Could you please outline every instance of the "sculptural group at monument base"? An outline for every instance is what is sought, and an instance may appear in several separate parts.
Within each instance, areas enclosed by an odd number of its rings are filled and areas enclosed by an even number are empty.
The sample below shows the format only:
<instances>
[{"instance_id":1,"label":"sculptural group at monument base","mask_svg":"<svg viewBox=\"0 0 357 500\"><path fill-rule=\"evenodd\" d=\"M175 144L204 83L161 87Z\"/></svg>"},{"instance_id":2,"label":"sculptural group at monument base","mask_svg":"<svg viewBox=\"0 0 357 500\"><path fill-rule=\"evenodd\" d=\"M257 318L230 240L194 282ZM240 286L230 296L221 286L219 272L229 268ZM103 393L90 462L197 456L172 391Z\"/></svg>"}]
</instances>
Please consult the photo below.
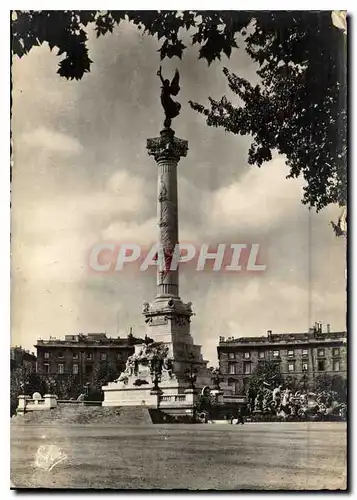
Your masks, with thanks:
<instances>
[{"instance_id":1,"label":"sculptural group at monument base","mask_svg":"<svg viewBox=\"0 0 357 500\"><path fill-rule=\"evenodd\" d=\"M168 356L169 348L163 344L157 343L153 343L149 344L144 344L140 345L138 351L128 357L125 369L116 381L119 382L127 383L130 377L134 376L137 377L141 376L146 377L150 376L152 379L156 377L160 379L165 378L172 378L173 360Z\"/></svg>"},{"instance_id":2,"label":"sculptural group at monument base","mask_svg":"<svg viewBox=\"0 0 357 500\"><path fill-rule=\"evenodd\" d=\"M332 391L328 391L310 392L306 390L300 390L294 391L288 388L283 389L282 385L273 388L268 386L262 387L255 396L251 394L249 389L247 395L247 406L248 414L253 416L258 414L285 419L294 419L323 418L331 415L338 416L345 418L347 410L347 405L339 400L337 394Z\"/></svg>"}]
</instances>

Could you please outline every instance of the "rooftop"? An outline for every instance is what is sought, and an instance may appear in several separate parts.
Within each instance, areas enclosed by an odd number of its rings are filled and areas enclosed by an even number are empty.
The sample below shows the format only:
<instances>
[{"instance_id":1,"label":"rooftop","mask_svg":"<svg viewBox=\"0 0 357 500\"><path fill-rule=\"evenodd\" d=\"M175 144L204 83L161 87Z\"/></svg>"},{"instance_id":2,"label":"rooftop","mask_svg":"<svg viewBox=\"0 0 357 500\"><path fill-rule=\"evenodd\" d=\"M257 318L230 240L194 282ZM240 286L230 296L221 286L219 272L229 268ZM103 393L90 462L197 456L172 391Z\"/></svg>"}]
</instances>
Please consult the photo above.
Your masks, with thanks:
<instances>
[{"instance_id":1,"label":"rooftop","mask_svg":"<svg viewBox=\"0 0 357 500\"><path fill-rule=\"evenodd\" d=\"M80 334L69 335L65 335L65 338L58 338L50 336L50 339L44 339L38 338L35 347L46 345L47 346L51 345L54 346L58 345L61 346L70 346L87 345L94 346L98 345L105 346L117 346L119 345L124 346L137 344L143 342L143 339L137 338L132 335L127 335L129 336L121 338L119 337L115 338L107 337L107 333L86 333L88 334L78 333Z\"/></svg>"},{"instance_id":2,"label":"rooftop","mask_svg":"<svg viewBox=\"0 0 357 500\"><path fill-rule=\"evenodd\" d=\"M347 331L331 332L328 324L326 331L322 331L322 324L315 324L314 328L310 328L308 332L304 332L300 333L296 332L288 333L273 334L271 330L268 330L266 335L250 337L230 337L226 338L221 336L219 338L219 346L250 344L260 344L283 343L300 343L333 340L347 338Z\"/></svg>"}]
</instances>

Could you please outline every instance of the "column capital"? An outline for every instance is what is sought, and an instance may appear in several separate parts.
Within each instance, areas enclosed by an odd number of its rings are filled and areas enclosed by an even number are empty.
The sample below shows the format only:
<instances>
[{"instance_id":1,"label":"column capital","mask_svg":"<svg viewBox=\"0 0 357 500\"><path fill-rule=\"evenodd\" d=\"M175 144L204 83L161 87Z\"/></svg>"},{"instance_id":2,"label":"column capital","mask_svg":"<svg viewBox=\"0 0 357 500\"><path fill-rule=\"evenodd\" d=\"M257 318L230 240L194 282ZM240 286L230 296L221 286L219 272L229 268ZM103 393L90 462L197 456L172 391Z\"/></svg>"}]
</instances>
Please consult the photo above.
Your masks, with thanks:
<instances>
[{"instance_id":1,"label":"column capital","mask_svg":"<svg viewBox=\"0 0 357 500\"><path fill-rule=\"evenodd\" d=\"M147 148L149 155L154 156L155 160L158 161L166 159L172 159L178 162L181 157L185 157L187 155L188 147L188 142L178 138L174 136L175 132L171 129L163 129L160 133L160 137L151 138L147 139Z\"/></svg>"}]
</instances>

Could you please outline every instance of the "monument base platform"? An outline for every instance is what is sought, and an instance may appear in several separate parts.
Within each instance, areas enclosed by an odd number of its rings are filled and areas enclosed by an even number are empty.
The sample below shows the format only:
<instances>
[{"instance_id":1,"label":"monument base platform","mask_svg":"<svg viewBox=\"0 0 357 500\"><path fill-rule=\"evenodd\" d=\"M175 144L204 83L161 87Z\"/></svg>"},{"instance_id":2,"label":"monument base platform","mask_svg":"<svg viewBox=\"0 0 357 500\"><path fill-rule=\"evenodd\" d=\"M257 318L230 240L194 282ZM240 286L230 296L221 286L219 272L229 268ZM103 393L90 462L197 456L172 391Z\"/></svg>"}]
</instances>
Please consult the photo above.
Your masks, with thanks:
<instances>
[{"instance_id":1,"label":"monument base platform","mask_svg":"<svg viewBox=\"0 0 357 500\"><path fill-rule=\"evenodd\" d=\"M111 407L115 406L119 407L126 406L144 406L150 408L158 408L162 409L175 407L180 408L192 408L196 402L197 396L197 392L189 391L183 393L179 393L178 388L174 388L163 390L162 389L158 392L153 391L152 388L140 388L120 389L116 387L116 383L114 382L103 388L104 394L103 407Z\"/></svg>"},{"instance_id":2,"label":"monument base platform","mask_svg":"<svg viewBox=\"0 0 357 500\"><path fill-rule=\"evenodd\" d=\"M198 394L206 387L210 385L211 379L211 374L203 360L195 360L195 390L188 380L187 370L189 365L184 361L174 361L170 364L164 361L156 391L154 382L150 359L155 355L150 346L138 345L135 348L135 354L129 359L127 368L116 381L110 383L102 388L104 395L102 406L142 406L154 408L177 407L192 408L196 401Z\"/></svg>"}]
</instances>

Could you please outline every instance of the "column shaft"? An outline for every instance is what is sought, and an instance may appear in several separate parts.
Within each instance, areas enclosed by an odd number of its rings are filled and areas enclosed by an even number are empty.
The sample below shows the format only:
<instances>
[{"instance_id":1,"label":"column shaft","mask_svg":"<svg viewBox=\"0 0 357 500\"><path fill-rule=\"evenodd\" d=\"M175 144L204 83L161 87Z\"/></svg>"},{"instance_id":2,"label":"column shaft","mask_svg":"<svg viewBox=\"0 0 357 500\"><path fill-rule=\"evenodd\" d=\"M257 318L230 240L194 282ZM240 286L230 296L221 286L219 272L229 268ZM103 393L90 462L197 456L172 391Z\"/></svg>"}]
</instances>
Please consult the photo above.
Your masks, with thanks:
<instances>
[{"instance_id":1,"label":"column shaft","mask_svg":"<svg viewBox=\"0 0 357 500\"><path fill-rule=\"evenodd\" d=\"M179 279L178 268L172 260L175 258L174 253L177 249L178 241L178 206L177 183L177 161L173 158L163 158L158 161L158 197L157 206L158 228L158 239L162 253L161 258L163 264L158 266L157 275L157 296L173 296L177 297L179 294ZM173 269L170 271L171 263Z\"/></svg>"}]
</instances>

